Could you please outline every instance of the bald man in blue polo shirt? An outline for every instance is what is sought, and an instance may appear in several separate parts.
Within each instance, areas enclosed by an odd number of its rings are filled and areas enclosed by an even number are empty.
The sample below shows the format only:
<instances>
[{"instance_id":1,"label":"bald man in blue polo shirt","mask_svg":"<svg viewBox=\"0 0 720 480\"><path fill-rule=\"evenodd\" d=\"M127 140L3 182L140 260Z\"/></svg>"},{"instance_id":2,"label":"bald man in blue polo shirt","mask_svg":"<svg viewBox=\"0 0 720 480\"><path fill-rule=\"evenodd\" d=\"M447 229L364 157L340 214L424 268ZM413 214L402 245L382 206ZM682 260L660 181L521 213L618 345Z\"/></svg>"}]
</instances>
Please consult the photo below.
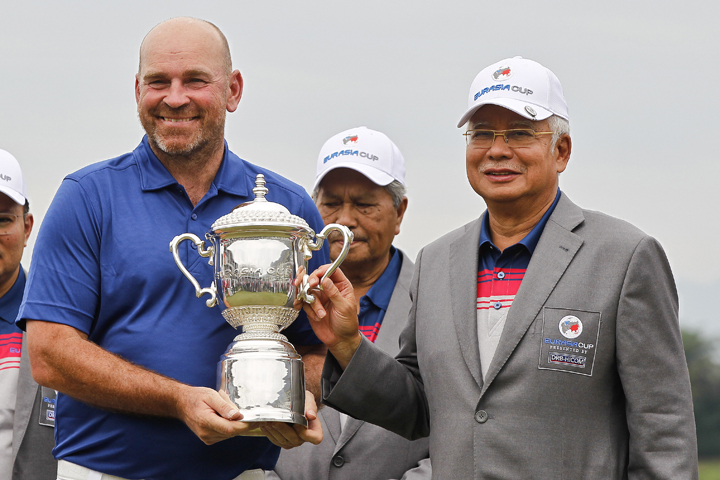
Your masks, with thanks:
<instances>
[{"instance_id":1,"label":"bald man in blue polo shirt","mask_svg":"<svg viewBox=\"0 0 720 480\"><path fill-rule=\"evenodd\" d=\"M26 327L33 375L39 383L58 390L55 457L59 459L59 480L137 479L178 480L256 480L275 464L280 448L321 441L322 434L312 394L306 404L309 429L278 423L262 427L267 438L243 436L254 427L242 421L238 410L215 391L217 361L236 334L216 308L210 311L179 272L167 247L173 237L186 231L202 236L216 219L230 212L236 205L252 200L255 175L263 173L269 189L268 200L281 203L317 231L324 225L311 199L301 187L272 172L246 162L230 152L224 140L224 116L238 107L243 85L239 70L232 71L227 40L214 25L197 19L175 18L152 28L142 43L135 91L140 120L147 134L135 151L72 173L63 181L44 220L37 241L19 324ZM303 318L294 322L287 335L304 357L309 386L317 383L324 350ZM210 285L214 270L185 242L179 253L197 280ZM327 262L327 249L313 256L314 267Z\"/></svg>"}]
</instances>

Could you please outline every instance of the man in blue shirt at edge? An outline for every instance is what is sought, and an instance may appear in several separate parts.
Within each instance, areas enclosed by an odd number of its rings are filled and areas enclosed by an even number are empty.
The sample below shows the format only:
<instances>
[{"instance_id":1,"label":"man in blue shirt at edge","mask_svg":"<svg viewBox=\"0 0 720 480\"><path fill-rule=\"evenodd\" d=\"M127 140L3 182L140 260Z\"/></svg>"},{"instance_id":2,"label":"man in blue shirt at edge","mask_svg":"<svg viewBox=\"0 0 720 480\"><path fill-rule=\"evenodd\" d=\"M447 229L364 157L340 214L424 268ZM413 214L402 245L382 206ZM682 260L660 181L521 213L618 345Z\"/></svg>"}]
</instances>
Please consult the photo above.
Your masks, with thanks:
<instances>
[{"instance_id":1,"label":"man in blue shirt at edge","mask_svg":"<svg viewBox=\"0 0 720 480\"><path fill-rule=\"evenodd\" d=\"M23 441L29 438L16 435L20 431L24 432L29 423L38 422L39 411L33 418L30 414L34 405L39 403L39 387L31 379L27 357L21 354L25 344L23 333L14 323L22 300L26 279L21 260L34 224L34 218L30 212L26 185L20 165L14 156L5 150L0 150L0 478L5 479L15 478L13 466L21 443L25 448L31 443L36 447L34 451L33 480L55 479L55 462L49 453L52 449L52 428L40 427L40 434L31 442ZM22 456L27 464L29 450L24 448Z\"/></svg>"},{"instance_id":2,"label":"man in blue shirt at edge","mask_svg":"<svg viewBox=\"0 0 720 480\"><path fill-rule=\"evenodd\" d=\"M215 391L217 361L237 333L225 322L218 309L208 309L176 267L166 245L176 235L187 231L200 235L209 230L213 222L239 204L251 200L255 176L264 173L269 191L268 200L282 204L319 231L323 222L305 190L274 173L241 160L227 149L224 140L225 111L235 111L242 95L242 78L238 70L232 71L227 39L213 24L192 18L173 18L154 27L143 40L135 89L139 117L147 135L132 153L82 169L64 180L41 227L18 323L26 327L33 375L39 383L59 390L55 456L59 459L59 479L103 478L107 475L136 479L241 480L262 478L262 469L272 469L280 451L275 445L287 448L323 439L312 393L306 396L307 429L282 423L268 423L261 429L268 439L244 437L255 426L242 422L238 410ZM305 363L308 387L316 390L325 349L316 339L303 315L287 331ZM188 268L202 285L211 283L213 275L211 268L186 241L179 251ZM328 262L326 249L316 253L309 268Z\"/></svg>"}]
</instances>

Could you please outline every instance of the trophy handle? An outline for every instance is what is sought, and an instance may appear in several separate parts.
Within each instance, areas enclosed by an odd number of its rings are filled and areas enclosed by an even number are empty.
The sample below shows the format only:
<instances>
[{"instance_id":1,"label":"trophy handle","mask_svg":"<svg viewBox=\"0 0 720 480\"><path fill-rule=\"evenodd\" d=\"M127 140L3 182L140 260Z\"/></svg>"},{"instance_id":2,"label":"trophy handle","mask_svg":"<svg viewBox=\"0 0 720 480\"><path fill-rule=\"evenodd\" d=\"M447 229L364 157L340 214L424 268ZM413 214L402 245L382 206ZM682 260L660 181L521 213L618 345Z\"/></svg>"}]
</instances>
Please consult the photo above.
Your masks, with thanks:
<instances>
[{"instance_id":1,"label":"trophy handle","mask_svg":"<svg viewBox=\"0 0 720 480\"><path fill-rule=\"evenodd\" d=\"M200 298L203 294L208 293L212 297L205 302L208 307L214 307L217 303L217 291L214 281L209 288L201 288L198 282L183 264L179 256L178 249L179 244L185 240L192 240L197 247L198 254L203 257L210 257L210 262L212 265L212 256L214 253L214 245L205 250L205 243L198 237L191 233L185 233L175 237L169 244L169 248L173 255L176 264L183 274L192 284L196 291L196 297Z\"/></svg>"},{"instance_id":2,"label":"trophy handle","mask_svg":"<svg viewBox=\"0 0 720 480\"><path fill-rule=\"evenodd\" d=\"M354 235L348 227L338 224L329 224L316 236L317 242L310 241L307 245L310 250L315 251L319 250L322 246L324 241L332 230L339 231L343 236L343 248L338 256L323 276L317 288L322 289L322 282L336 270L346 257L354 237ZM298 298L308 303L313 303L315 299L314 295L310 294L307 282L308 275L306 274L302 278L301 286Z\"/></svg>"}]
</instances>

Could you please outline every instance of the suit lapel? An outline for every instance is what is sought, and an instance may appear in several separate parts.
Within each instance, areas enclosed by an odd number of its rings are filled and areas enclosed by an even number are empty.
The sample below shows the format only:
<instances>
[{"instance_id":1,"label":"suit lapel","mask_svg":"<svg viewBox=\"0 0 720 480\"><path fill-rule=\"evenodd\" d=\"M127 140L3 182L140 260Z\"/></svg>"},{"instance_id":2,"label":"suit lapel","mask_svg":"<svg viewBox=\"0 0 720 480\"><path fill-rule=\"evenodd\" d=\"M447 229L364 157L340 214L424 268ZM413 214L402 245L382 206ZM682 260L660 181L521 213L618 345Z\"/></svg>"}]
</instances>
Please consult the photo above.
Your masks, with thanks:
<instances>
[{"instance_id":1,"label":"suit lapel","mask_svg":"<svg viewBox=\"0 0 720 480\"><path fill-rule=\"evenodd\" d=\"M357 433L360 428L365 422L353 418L348 416L346 420L344 428L343 428L335 447L334 454L339 452L353 437Z\"/></svg>"},{"instance_id":2,"label":"suit lapel","mask_svg":"<svg viewBox=\"0 0 720 480\"><path fill-rule=\"evenodd\" d=\"M409 294L410 285L412 278L414 268L413 263L405 254L398 250L402 260L401 270L396 283L381 327L377 338L375 344L384 351L393 356L397 355L399 351L399 346L398 339L407 322L408 314L412 304Z\"/></svg>"},{"instance_id":3,"label":"suit lapel","mask_svg":"<svg viewBox=\"0 0 720 480\"><path fill-rule=\"evenodd\" d=\"M471 223L467 227L464 234L449 246L449 265L450 289L452 313L457 337L463 357L471 373L480 388L483 384L480 362L478 337L477 332L477 283L479 242L482 220L482 216L477 220Z\"/></svg>"},{"instance_id":4,"label":"suit lapel","mask_svg":"<svg viewBox=\"0 0 720 480\"><path fill-rule=\"evenodd\" d=\"M411 305L409 290L414 268L413 264L402 251L399 251L402 259L401 270L393 291L390 302L377 338L375 344L386 352L394 356L399 352L398 338L405 325ZM334 454L338 453L355 435L365 422L350 417L346 419L345 428L341 427L339 413L333 409L326 408L320 411L326 413L325 419L335 443Z\"/></svg>"},{"instance_id":5,"label":"suit lapel","mask_svg":"<svg viewBox=\"0 0 720 480\"><path fill-rule=\"evenodd\" d=\"M328 432L333 442L337 445L341 435L341 430L340 417L338 412L334 409L330 407L326 407L319 410L318 413L324 422L327 427Z\"/></svg>"},{"instance_id":6,"label":"suit lapel","mask_svg":"<svg viewBox=\"0 0 720 480\"><path fill-rule=\"evenodd\" d=\"M548 221L533 254L518 292L509 311L502 335L488 372L482 393L483 395L528 330L584 241L571 231L584 220L581 209L574 204L563 194Z\"/></svg>"}]
</instances>

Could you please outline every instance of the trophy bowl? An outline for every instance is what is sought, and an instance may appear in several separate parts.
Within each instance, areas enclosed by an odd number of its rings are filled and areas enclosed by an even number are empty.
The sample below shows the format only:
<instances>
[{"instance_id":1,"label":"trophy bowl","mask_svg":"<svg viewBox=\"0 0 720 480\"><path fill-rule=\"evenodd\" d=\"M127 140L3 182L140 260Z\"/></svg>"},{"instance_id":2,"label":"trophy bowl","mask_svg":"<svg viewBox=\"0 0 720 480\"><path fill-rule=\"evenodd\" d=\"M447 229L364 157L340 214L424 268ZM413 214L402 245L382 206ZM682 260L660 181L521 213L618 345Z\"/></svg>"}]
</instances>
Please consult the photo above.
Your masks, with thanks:
<instances>
[{"instance_id":1,"label":"trophy bowl","mask_svg":"<svg viewBox=\"0 0 720 480\"><path fill-rule=\"evenodd\" d=\"M226 321L235 328L242 327L243 332L234 339L218 363L217 389L226 395L243 415L245 422L277 421L308 425L304 416L305 390L304 364L293 346L281 332L297 318L299 312L293 308L295 297L312 304L314 297L308 290L306 272L298 290L294 284L301 266L307 272L307 262L322 245L328 234L334 230L340 231L344 239L343 249L323 278L328 276L343 262L354 236L348 228L337 224L327 225L317 236L303 218L293 215L282 205L267 201L264 176L260 174L256 177L255 200L242 204L226 215L216 220L205 237L211 244L208 248L196 235L189 233L176 236L170 243L170 249L178 267L195 288L197 298L207 293L211 296L206 302L207 307L222 306L222 314ZM178 245L185 240L193 240L200 256L209 258L208 262L214 269L214 280L210 286L203 289L183 264L178 253Z\"/></svg>"}]
</instances>

